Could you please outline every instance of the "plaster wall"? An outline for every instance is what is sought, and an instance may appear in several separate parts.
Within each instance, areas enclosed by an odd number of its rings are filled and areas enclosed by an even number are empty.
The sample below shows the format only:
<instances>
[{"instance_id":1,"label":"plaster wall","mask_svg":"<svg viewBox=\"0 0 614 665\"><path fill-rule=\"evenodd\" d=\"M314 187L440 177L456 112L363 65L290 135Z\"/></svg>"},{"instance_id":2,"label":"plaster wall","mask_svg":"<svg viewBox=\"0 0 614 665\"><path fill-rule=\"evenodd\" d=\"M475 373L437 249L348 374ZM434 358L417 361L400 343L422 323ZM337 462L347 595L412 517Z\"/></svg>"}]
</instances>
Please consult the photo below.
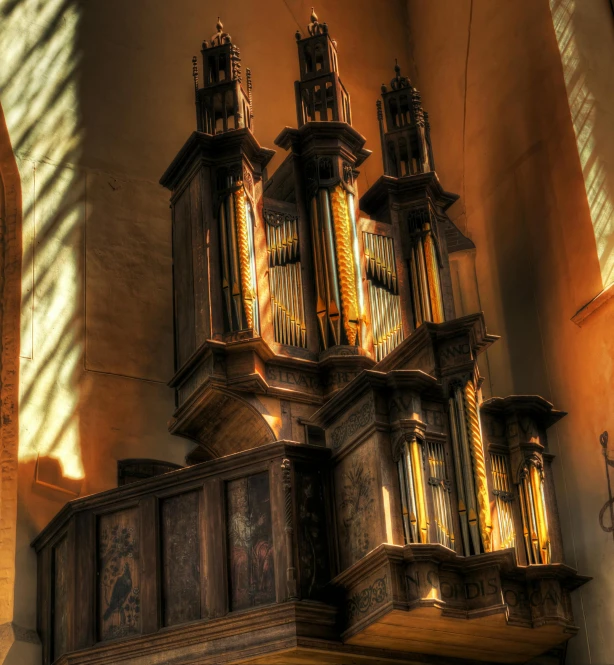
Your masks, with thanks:
<instances>
[{"instance_id":1,"label":"plaster wall","mask_svg":"<svg viewBox=\"0 0 614 665\"><path fill-rule=\"evenodd\" d=\"M298 67L294 33L308 24L311 5L302 0L237 0L233 3L102 0L0 0L0 100L21 180L23 227L21 332L19 468L11 471L17 507L16 531L0 579L0 599L6 630L0 630L0 661L36 665L41 659L36 633L36 559L28 543L69 499L116 486L116 460L131 457L149 457L181 463L191 444L168 435L166 423L173 411L173 395L166 383L173 373L170 220L167 194L157 180L195 127L191 57L214 31L218 12L253 73L256 135L269 148L284 125L296 126L293 85ZM375 105L380 83L391 77L394 57L407 58L405 2L390 0L384 10L367 0L326 0L316 8L338 42L341 76L352 97L354 126L369 138L374 153L361 174L362 191L381 173ZM271 170L284 158L278 154Z\"/></svg>"},{"instance_id":2,"label":"plaster wall","mask_svg":"<svg viewBox=\"0 0 614 665\"><path fill-rule=\"evenodd\" d=\"M462 195L450 212L458 225L476 243L475 274L469 263L457 271L458 280L477 280L479 296L469 307L482 306L490 332L503 336L488 352L489 377L483 389L486 395L540 394L570 414L548 432L550 447L557 457L554 463L567 562L595 579L575 594L575 616L581 632L569 643L568 664L609 663L614 649L614 577L612 573L613 536L599 525L599 511L609 497L599 433L614 429L612 392L614 300L607 301L578 326L570 319L607 285L608 241L600 242L594 219L613 204L609 188L613 134L611 121L612 59L606 55L613 47L613 17L608 3L590 0L573 3L521 0L494 2L487 0L407 0L414 78L430 116L437 169L445 187ZM589 114L593 122L579 131L579 107L571 104L571 91L582 81L595 102ZM561 49L561 12L567 9L566 38L577 38L579 56L566 61ZM587 180L595 164L601 164L600 208L594 207L595 195ZM591 156L581 154L585 146L592 146ZM570 61L576 70L569 76Z\"/></svg>"}]
</instances>

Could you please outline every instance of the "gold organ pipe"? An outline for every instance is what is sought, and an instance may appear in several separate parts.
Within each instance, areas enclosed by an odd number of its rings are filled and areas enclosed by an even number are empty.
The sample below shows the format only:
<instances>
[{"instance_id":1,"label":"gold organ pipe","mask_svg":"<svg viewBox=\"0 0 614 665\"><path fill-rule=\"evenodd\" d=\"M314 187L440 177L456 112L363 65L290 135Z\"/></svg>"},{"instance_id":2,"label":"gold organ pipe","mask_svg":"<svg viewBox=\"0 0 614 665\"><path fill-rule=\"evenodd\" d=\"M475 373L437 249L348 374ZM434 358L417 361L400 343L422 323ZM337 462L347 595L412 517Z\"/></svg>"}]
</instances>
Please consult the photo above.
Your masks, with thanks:
<instances>
[{"instance_id":1,"label":"gold organ pipe","mask_svg":"<svg viewBox=\"0 0 614 665\"><path fill-rule=\"evenodd\" d=\"M419 528L416 492L415 476L413 467L412 456L409 443L405 440L404 447L405 470L407 478L408 488L409 512L409 519L412 538L412 542L416 543L420 542L419 535Z\"/></svg>"},{"instance_id":2,"label":"gold organ pipe","mask_svg":"<svg viewBox=\"0 0 614 665\"><path fill-rule=\"evenodd\" d=\"M424 320L432 321L432 315L430 307L430 301L428 285L428 280L426 271L423 242L420 238L417 243L418 270L421 302Z\"/></svg>"},{"instance_id":3,"label":"gold organ pipe","mask_svg":"<svg viewBox=\"0 0 614 665\"><path fill-rule=\"evenodd\" d=\"M341 309L339 285L336 267L336 258L334 234L329 191L325 189L321 189L319 193L320 207L320 211L322 215L322 232L323 236L322 245L327 251L324 253L323 258L326 269L327 314L332 332L335 345L340 344L341 316Z\"/></svg>"},{"instance_id":4,"label":"gold organ pipe","mask_svg":"<svg viewBox=\"0 0 614 665\"><path fill-rule=\"evenodd\" d=\"M409 508L408 494L409 488L406 478L405 470L403 462L403 458L402 455L397 463L397 467L399 478L399 482L401 494L402 508L402 516L406 541L406 543L412 542L411 528L409 516L410 513Z\"/></svg>"},{"instance_id":5,"label":"gold organ pipe","mask_svg":"<svg viewBox=\"0 0 614 665\"><path fill-rule=\"evenodd\" d=\"M461 449L463 472L462 476L464 480L466 489L465 493L465 497L467 509L467 519L475 554L480 552L480 539L476 501L476 493L474 481L474 475L472 471L472 461L467 428L463 392L461 387L455 387L456 411L458 415L458 425L459 440Z\"/></svg>"},{"instance_id":6,"label":"gold organ pipe","mask_svg":"<svg viewBox=\"0 0 614 665\"><path fill-rule=\"evenodd\" d=\"M316 291L316 313L322 339L323 347L327 349L326 304L326 298L325 275L324 268L322 261L324 256L321 241L320 229L321 221L318 214L318 207L315 195L311 200L312 234L315 273Z\"/></svg>"},{"instance_id":7,"label":"gold organ pipe","mask_svg":"<svg viewBox=\"0 0 614 665\"><path fill-rule=\"evenodd\" d=\"M466 422L474 473L479 515L479 523L483 546L486 552L490 552L492 548L491 536L492 528L485 459L478 416L476 394L473 383L470 379L465 385L463 393Z\"/></svg>"},{"instance_id":8,"label":"gold organ pipe","mask_svg":"<svg viewBox=\"0 0 614 665\"><path fill-rule=\"evenodd\" d=\"M424 320L424 317L422 309L422 300L420 290L416 247L413 247L411 251L410 267L414 309L415 323L416 328L420 326Z\"/></svg>"},{"instance_id":9,"label":"gold organ pipe","mask_svg":"<svg viewBox=\"0 0 614 665\"><path fill-rule=\"evenodd\" d=\"M550 563L550 545L546 512L543 491L543 480L539 469L534 465L530 465L529 469L537 523L537 532L541 557L541 563L545 564Z\"/></svg>"},{"instance_id":10,"label":"gold organ pipe","mask_svg":"<svg viewBox=\"0 0 614 665\"><path fill-rule=\"evenodd\" d=\"M228 215L227 219L229 230L229 248L231 273L230 275L232 300L238 325L238 329L241 329L243 325L243 318L241 312L241 290L239 280L240 271L239 266L239 259L237 251L237 236L235 206L234 196L227 199L228 205Z\"/></svg>"},{"instance_id":11,"label":"gold organ pipe","mask_svg":"<svg viewBox=\"0 0 614 665\"><path fill-rule=\"evenodd\" d=\"M240 275L242 296L242 300L247 326L250 329L254 327L254 314L253 310L255 294L251 278L250 258L249 235L247 224L245 193L242 187L234 192L235 216L237 227L238 244L240 265Z\"/></svg>"},{"instance_id":12,"label":"gold organ pipe","mask_svg":"<svg viewBox=\"0 0 614 665\"><path fill-rule=\"evenodd\" d=\"M468 521L464 480L462 468L460 443L458 435L460 419L456 407L456 403L454 398L449 398L450 427L453 450L453 457L457 482L458 510L461 527L463 545L465 556L470 555Z\"/></svg>"},{"instance_id":13,"label":"gold organ pipe","mask_svg":"<svg viewBox=\"0 0 614 665\"><path fill-rule=\"evenodd\" d=\"M356 272L357 268L354 264L351 230L350 226L351 222L348 208L346 191L340 183L330 192L330 196L337 254L337 263L343 315L343 326L349 345L356 345L358 332L358 308L356 288Z\"/></svg>"},{"instance_id":14,"label":"gold organ pipe","mask_svg":"<svg viewBox=\"0 0 614 665\"><path fill-rule=\"evenodd\" d=\"M438 263L435 246L432 236L432 232L429 230L424 239L425 260L427 269L427 275L429 287L430 301L433 322L439 323L444 321L444 316Z\"/></svg>"},{"instance_id":15,"label":"gold organ pipe","mask_svg":"<svg viewBox=\"0 0 614 665\"><path fill-rule=\"evenodd\" d=\"M409 445L412 464L414 475L414 482L416 493L416 500L418 515L418 522L420 542L424 543L428 543L428 528L429 524L428 519L425 498L425 489L423 469L422 466L421 445L414 436Z\"/></svg>"},{"instance_id":16,"label":"gold organ pipe","mask_svg":"<svg viewBox=\"0 0 614 665\"><path fill-rule=\"evenodd\" d=\"M222 260L222 287L230 327L232 330L232 315L229 270L228 240L227 231L227 224L225 210L225 203L223 200L219 210L219 224L221 236Z\"/></svg>"}]
</instances>

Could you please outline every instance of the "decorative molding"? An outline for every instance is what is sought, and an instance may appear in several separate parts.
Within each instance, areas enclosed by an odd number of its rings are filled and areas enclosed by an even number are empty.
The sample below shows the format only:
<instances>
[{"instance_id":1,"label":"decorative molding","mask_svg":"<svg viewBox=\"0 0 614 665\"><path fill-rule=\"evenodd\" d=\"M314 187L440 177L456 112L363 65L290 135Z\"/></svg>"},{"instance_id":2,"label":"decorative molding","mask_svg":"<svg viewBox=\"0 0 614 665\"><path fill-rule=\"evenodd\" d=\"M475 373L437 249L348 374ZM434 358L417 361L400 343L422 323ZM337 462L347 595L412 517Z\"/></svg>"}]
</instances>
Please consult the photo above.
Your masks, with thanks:
<instances>
[{"instance_id":1,"label":"decorative molding","mask_svg":"<svg viewBox=\"0 0 614 665\"><path fill-rule=\"evenodd\" d=\"M332 439L332 449L336 451L344 444L346 440L368 424L373 420L375 411L373 398L371 396L368 401L355 411L337 427L332 432L331 441Z\"/></svg>"},{"instance_id":2,"label":"decorative molding","mask_svg":"<svg viewBox=\"0 0 614 665\"><path fill-rule=\"evenodd\" d=\"M346 609L348 621L352 622L361 617L367 615L374 605L382 604L388 597L388 589L387 576L376 579L372 584L353 594L347 602Z\"/></svg>"}]
</instances>

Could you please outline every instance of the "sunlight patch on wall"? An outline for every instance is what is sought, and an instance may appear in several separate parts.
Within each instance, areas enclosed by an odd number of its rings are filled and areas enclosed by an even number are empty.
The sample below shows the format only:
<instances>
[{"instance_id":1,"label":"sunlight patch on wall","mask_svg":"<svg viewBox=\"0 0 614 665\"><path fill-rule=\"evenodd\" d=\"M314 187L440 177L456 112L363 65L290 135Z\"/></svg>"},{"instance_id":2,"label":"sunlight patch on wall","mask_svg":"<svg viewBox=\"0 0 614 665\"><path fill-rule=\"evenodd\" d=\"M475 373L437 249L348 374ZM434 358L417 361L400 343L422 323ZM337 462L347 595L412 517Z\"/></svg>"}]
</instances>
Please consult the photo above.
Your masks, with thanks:
<instances>
[{"instance_id":1,"label":"sunlight patch on wall","mask_svg":"<svg viewBox=\"0 0 614 665\"><path fill-rule=\"evenodd\" d=\"M598 107L605 102L588 77L595 77L579 39L592 39L587 30L590 26L590 22L578 20L579 4L588 0L549 0L557 40L561 56L569 104L582 168L593 227L604 289L614 282L614 208L611 187L612 175L608 170L612 167L604 157L609 150L600 140L597 128L599 121L609 124L608 118L599 117L603 110ZM609 60L608 55L602 54L604 64ZM584 32L581 36L578 30L580 24Z\"/></svg>"},{"instance_id":2,"label":"sunlight patch on wall","mask_svg":"<svg viewBox=\"0 0 614 665\"><path fill-rule=\"evenodd\" d=\"M30 462L42 457L58 460L65 477L83 478L78 416L79 378L83 364L82 283L83 228L85 211L85 179L75 166L79 161L81 140L77 70L81 58L76 46L79 12L76 3L63 0L24 0L5 2L0 1L0 96L23 184L22 339L20 381L20 429L19 462Z\"/></svg>"}]
</instances>

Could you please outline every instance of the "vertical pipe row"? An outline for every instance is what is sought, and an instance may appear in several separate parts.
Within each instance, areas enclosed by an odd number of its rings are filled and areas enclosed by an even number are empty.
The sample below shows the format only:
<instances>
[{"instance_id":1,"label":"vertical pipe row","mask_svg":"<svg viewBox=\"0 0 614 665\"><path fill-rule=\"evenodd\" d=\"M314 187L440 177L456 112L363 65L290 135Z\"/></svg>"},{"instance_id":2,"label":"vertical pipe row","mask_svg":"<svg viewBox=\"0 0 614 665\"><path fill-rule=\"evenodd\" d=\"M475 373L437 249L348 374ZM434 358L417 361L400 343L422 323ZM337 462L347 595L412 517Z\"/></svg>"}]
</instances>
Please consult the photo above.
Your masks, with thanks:
<instances>
[{"instance_id":1,"label":"vertical pipe row","mask_svg":"<svg viewBox=\"0 0 614 665\"><path fill-rule=\"evenodd\" d=\"M513 547L515 542L515 532L511 502L513 496L511 490L509 478L507 458L504 455L492 453L491 458L491 463L493 482L493 492L495 495L495 499L499 524L500 540L502 549Z\"/></svg>"},{"instance_id":2,"label":"vertical pipe row","mask_svg":"<svg viewBox=\"0 0 614 665\"><path fill-rule=\"evenodd\" d=\"M459 423L461 423L456 404L457 404L456 397L450 397L449 402L450 428L453 450L453 454L455 470L458 501L458 511L461 530L464 556L470 555L470 544L468 514L467 509L466 488L464 480L465 473L464 468L465 466L461 451L460 430Z\"/></svg>"}]
</instances>

